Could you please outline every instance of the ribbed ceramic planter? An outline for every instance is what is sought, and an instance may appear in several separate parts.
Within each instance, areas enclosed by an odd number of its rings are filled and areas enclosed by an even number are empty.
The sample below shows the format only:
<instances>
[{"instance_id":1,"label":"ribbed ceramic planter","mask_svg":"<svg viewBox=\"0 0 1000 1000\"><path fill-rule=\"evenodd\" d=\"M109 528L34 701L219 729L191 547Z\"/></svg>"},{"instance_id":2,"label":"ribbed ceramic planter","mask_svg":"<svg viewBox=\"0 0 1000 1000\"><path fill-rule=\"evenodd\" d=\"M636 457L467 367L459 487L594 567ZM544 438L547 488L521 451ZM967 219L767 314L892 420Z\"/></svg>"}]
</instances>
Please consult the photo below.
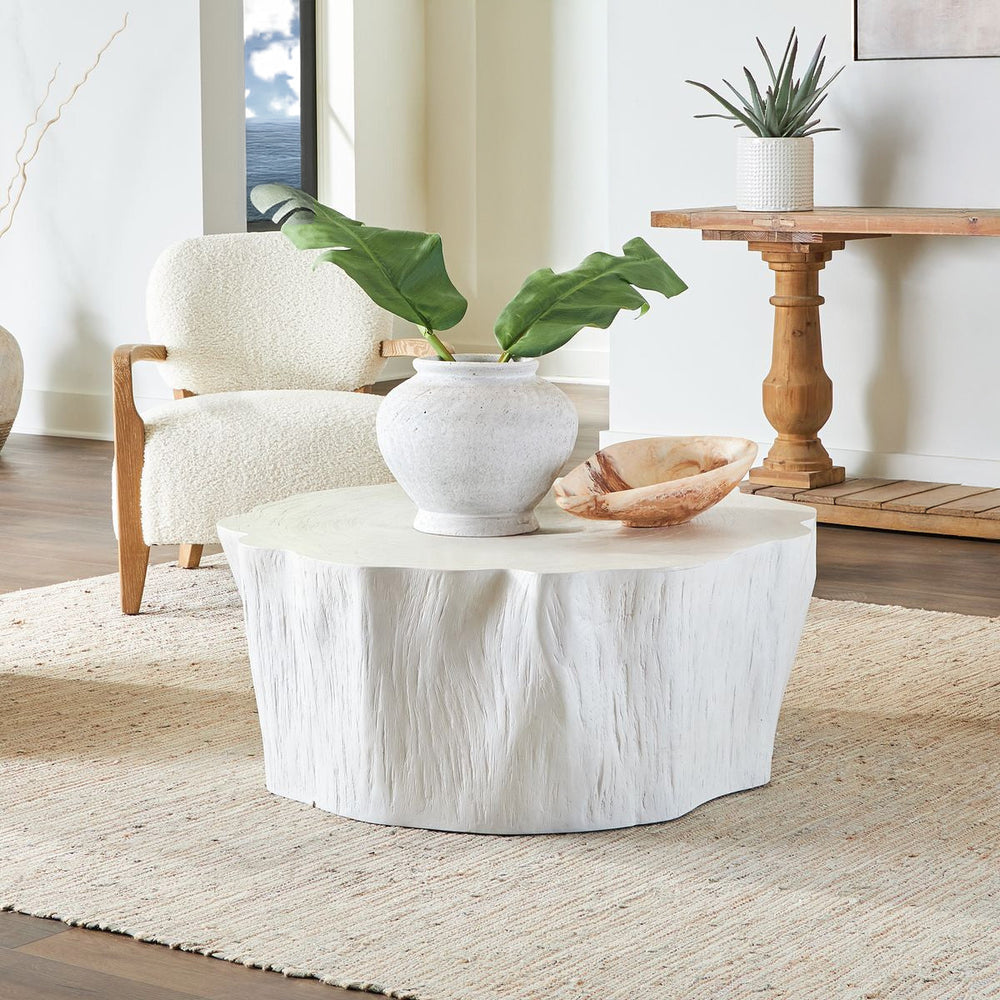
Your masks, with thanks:
<instances>
[{"instance_id":1,"label":"ribbed ceramic planter","mask_svg":"<svg viewBox=\"0 0 1000 1000\"><path fill-rule=\"evenodd\" d=\"M419 509L413 527L431 534L484 537L528 533L539 527L533 509L546 494L574 447L578 422L574 406L560 389L537 376L538 361L528 359L500 364L494 355L458 355L455 363L426 358L413 361L416 374L389 393L379 410L376 424L379 447L390 470Z\"/></svg>"},{"instance_id":2,"label":"ribbed ceramic planter","mask_svg":"<svg viewBox=\"0 0 1000 1000\"><path fill-rule=\"evenodd\" d=\"M737 176L736 209L743 211L807 211L813 209L813 141L811 137L795 138L765 138L747 136L737 138Z\"/></svg>"},{"instance_id":3,"label":"ribbed ceramic planter","mask_svg":"<svg viewBox=\"0 0 1000 1000\"><path fill-rule=\"evenodd\" d=\"M0 449L2 449L8 437L19 407L23 384L23 361L18 343L6 329L0 326Z\"/></svg>"}]
</instances>

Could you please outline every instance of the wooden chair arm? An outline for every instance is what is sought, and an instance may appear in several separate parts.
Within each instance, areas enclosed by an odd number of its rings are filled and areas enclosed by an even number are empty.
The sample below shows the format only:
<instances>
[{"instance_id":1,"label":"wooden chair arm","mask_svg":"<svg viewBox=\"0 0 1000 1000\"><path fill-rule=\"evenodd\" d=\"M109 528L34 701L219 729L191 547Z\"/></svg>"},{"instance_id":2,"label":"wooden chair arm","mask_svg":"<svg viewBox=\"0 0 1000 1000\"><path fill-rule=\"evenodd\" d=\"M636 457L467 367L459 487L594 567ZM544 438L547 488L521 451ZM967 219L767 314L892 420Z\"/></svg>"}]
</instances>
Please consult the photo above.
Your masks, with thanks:
<instances>
[{"instance_id":1,"label":"wooden chair arm","mask_svg":"<svg viewBox=\"0 0 1000 1000\"><path fill-rule=\"evenodd\" d=\"M137 421L141 427L142 421L135 406L134 397L132 367L137 361L164 361L167 356L167 349L164 345L142 344L124 344L114 349L112 360L112 375L114 430L115 440L117 444L120 430L126 430Z\"/></svg>"},{"instance_id":2,"label":"wooden chair arm","mask_svg":"<svg viewBox=\"0 0 1000 1000\"><path fill-rule=\"evenodd\" d=\"M381 341L379 347L379 353L382 358L401 357L427 358L435 356L435 351L428 341L421 337L415 338L388 340ZM450 344L444 343L448 350L455 351Z\"/></svg>"},{"instance_id":3,"label":"wooden chair arm","mask_svg":"<svg viewBox=\"0 0 1000 1000\"><path fill-rule=\"evenodd\" d=\"M167 359L167 347L162 345L143 343L121 345L115 348L113 358L116 362L122 359L127 360L130 365L138 361L148 360L153 361L162 361Z\"/></svg>"}]
</instances>

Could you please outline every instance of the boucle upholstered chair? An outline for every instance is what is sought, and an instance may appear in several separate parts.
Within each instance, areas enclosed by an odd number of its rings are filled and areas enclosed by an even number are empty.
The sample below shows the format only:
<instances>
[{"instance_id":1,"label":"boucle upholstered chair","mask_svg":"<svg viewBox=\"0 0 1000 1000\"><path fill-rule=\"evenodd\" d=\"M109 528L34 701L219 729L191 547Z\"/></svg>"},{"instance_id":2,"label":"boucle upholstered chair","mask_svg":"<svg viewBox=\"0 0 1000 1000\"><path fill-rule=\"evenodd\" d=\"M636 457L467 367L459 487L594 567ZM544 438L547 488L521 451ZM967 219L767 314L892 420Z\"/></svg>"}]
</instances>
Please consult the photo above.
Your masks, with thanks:
<instances>
[{"instance_id":1,"label":"boucle upholstered chair","mask_svg":"<svg viewBox=\"0 0 1000 1000\"><path fill-rule=\"evenodd\" d=\"M115 443L114 512L118 543L122 612L135 615L140 608L151 544L180 545L179 566L196 568L204 545L215 541L217 520L299 492L392 481L377 448L374 424L380 398L366 393L387 356L428 354L424 340L386 341L391 318L336 266L312 267L314 255L297 250L279 233L206 236L184 241L165 251L155 265L146 291L150 344L126 344L114 350L113 391ZM159 361L176 398L139 416L133 398L132 365L143 360Z\"/></svg>"}]
</instances>

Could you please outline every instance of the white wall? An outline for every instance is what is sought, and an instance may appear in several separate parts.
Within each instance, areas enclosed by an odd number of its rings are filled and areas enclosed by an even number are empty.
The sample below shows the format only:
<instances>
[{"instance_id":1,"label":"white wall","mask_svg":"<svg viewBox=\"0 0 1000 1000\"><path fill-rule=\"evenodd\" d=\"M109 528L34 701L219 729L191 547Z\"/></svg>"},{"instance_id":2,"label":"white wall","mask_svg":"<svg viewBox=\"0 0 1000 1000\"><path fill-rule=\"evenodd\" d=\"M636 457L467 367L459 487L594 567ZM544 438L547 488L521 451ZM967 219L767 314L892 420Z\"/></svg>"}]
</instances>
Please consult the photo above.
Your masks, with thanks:
<instances>
[{"instance_id":1,"label":"white wall","mask_svg":"<svg viewBox=\"0 0 1000 1000\"><path fill-rule=\"evenodd\" d=\"M712 110L709 97L682 82L691 77L714 85L724 76L737 83L744 62L756 67L754 35L759 34L772 49L780 47L793 23L809 49L825 32L831 65L848 64L823 110L825 119L844 131L816 136L816 203L995 207L1000 200L997 164L1000 142L989 122L987 96L1000 90L1000 59L852 63L851 0L806 5L792 0L718 0L713 4L677 5L651 0L615 0L609 26L610 231L614 242L643 231L692 287L683 296L656 305L640 322L619 321L612 335L611 428L619 436L640 433L734 433L767 442L774 436L761 412L760 383L769 366L773 277L761 260L739 243L702 243L697 232L647 231L650 209L732 203L734 144L727 122L692 120L692 114ZM895 238L849 244L821 274L825 365L834 382L835 411L821 436L837 460L846 460L850 472L1000 486L1000 408L995 382L1000 360L995 288L1000 267L1000 239Z\"/></svg>"},{"instance_id":2,"label":"white wall","mask_svg":"<svg viewBox=\"0 0 1000 1000\"><path fill-rule=\"evenodd\" d=\"M427 130L427 225L442 234L450 274L471 303L467 317L446 336L462 349L494 348L493 321L530 271L546 265L558 270L576 265L587 253L607 246L607 123L606 0L508 0L426 0ZM607 374L606 334L587 330L560 352L543 360L543 371L552 375L601 378Z\"/></svg>"},{"instance_id":3,"label":"white wall","mask_svg":"<svg viewBox=\"0 0 1000 1000\"><path fill-rule=\"evenodd\" d=\"M27 189L12 230L0 240L0 319L20 341L25 361L25 395L14 431L98 437L110 436L110 355L117 343L146 340L144 299L147 274L158 253L171 242L201 233L207 220L216 229L228 227L219 199L242 167L231 156L213 159L224 178L203 177L200 21L199 0L129 0L130 23L48 135L29 174ZM54 94L65 95L122 18L126 5L116 0L90 0L85 4L68 4L61 0L5 0L0 12L0 161L11 167L17 142L56 62L63 64ZM169 395L153 366L137 367L137 393L144 404ZM212 22L230 32L235 0L205 0L215 8ZM208 87L209 100L232 100L233 86ZM239 228L243 221L242 178L238 178L237 216L231 228ZM213 193L208 203L202 193L211 186Z\"/></svg>"},{"instance_id":4,"label":"white wall","mask_svg":"<svg viewBox=\"0 0 1000 1000\"><path fill-rule=\"evenodd\" d=\"M320 201L370 224L396 228L425 229L427 200L425 19L424 0L326 0L317 5L317 130ZM412 372L412 365L405 358L388 361L382 377L404 377ZM394 337L411 337L417 334L412 326L396 319Z\"/></svg>"},{"instance_id":5,"label":"white wall","mask_svg":"<svg viewBox=\"0 0 1000 1000\"><path fill-rule=\"evenodd\" d=\"M318 199L352 217L356 214L355 131L355 53L354 0L326 0L317 4L317 129Z\"/></svg>"},{"instance_id":6,"label":"white wall","mask_svg":"<svg viewBox=\"0 0 1000 1000\"><path fill-rule=\"evenodd\" d=\"M586 253L607 245L607 127L606 0L511 0L328 0L320 5L319 127L321 200L373 224L440 231L450 275L471 304L465 320L444 336L462 350L496 349L491 329L496 316L530 271L540 266L573 267ZM607 335L586 330L567 348L542 363L549 374L601 379L607 376ZM391 363L386 373L393 378L412 370L408 362ZM397 322L396 336L415 336L414 327Z\"/></svg>"}]
</instances>

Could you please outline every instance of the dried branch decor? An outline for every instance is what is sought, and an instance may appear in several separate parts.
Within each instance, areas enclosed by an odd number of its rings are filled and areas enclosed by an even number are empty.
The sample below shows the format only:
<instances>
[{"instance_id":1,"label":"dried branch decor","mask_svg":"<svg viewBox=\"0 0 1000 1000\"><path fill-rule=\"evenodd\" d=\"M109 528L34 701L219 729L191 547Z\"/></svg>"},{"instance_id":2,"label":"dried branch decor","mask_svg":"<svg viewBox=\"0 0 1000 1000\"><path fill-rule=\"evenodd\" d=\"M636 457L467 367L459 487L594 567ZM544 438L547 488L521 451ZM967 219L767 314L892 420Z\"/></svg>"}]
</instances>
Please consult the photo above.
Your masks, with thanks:
<instances>
[{"instance_id":1,"label":"dried branch decor","mask_svg":"<svg viewBox=\"0 0 1000 1000\"><path fill-rule=\"evenodd\" d=\"M32 118L24 128L19 146L15 155L15 168L6 189L4 201L0 207L0 237L7 233L11 227L26 186L27 169L38 153L41 143L51 127L60 120L63 112L86 82L116 38L126 29L129 15L126 11L121 25L108 39L98 52L94 60L67 95L55 108L47 118L43 118L60 66L56 66L48 82L42 99L36 107Z\"/></svg>"}]
</instances>

